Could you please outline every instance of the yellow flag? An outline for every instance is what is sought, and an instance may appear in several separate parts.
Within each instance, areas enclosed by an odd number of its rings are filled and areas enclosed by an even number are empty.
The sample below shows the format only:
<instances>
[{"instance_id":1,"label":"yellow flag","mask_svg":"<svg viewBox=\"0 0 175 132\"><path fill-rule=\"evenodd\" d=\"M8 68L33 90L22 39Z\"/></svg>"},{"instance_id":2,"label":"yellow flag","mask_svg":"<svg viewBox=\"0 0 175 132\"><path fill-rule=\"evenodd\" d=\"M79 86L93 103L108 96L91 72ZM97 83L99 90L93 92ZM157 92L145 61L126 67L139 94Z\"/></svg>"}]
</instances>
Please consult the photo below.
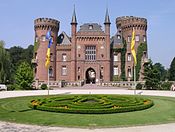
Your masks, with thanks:
<instances>
[{"instance_id":1,"label":"yellow flag","mask_svg":"<svg viewBox=\"0 0 175 132\"><path fill-rule=\"evenodd\" d=\"M45 67L48 68L50 64L50 48L48 48L47 51L46 58Z\"/></svg>"},{"instance_id":2,"label":"yellow flag","mask_svg":"<svg viewBox=\"0 0 175 132\"><path fill-rule=\"evenodd\" d=\"M131 48L131 52L133 56L134 60L135 67L137 65L137 61L135 49L135 30L133 29L132 35Z\"/></svg>"}]
</instances>

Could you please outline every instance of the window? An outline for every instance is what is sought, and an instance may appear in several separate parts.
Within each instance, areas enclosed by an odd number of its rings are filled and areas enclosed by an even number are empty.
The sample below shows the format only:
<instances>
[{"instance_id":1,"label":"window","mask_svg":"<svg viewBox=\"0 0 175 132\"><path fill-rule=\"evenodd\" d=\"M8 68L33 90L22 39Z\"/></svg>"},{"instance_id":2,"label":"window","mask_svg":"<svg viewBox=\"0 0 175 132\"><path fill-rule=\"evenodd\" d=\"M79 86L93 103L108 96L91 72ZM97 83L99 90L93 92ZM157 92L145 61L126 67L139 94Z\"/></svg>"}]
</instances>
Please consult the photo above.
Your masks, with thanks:
<instances>
[{"instance_id":1,"label":"window","mask_svg":"<svg viewBox=\"0 0 175 132\"><path fill-rule=\"evenodd\" d=\"M114 54L114 61L118 61L118 54Z\"/></svg>"},{"instance_id":2,"label":"window","mask_svg":"<svg viewBox=\"0 0 175 132\"><path fill-rule=\"evenodd\" d=\"M112 74L117 75L119 75L119 73L118 69L119 71L118 67L119 66L115 67L114 68L114 73Z\"/></svg>"},{"instance_id":3,"label":"window","mask_svg":"<svg viewBox=\"0 0 175 132\"><path fill-rule=\"evenodd\" d=\"M78 72L80 72L80 67L78 67Z\"/></svg>"},{"instance_id":4,"label":"window","mask_svg":"<svg viewBox=\"0 0 175 132\"><path fill-rule=\"evenodd\" d=\"M35 68L35 75L37 72L37 68Z\"/></svg>"},{"instance_id":5,"label":"window","mask_svg":"<svg viewBox=\"0 0 175 132\"><path fill-rule=\"evenodd\" d=\"M80 80L80 76L78 74L78 80Z\"/></svg>"},{"instance_id":6,"label":"window","mask_svg":"<svg viewBox=\"0 0 175 132\"><path fill-rule=\"evenodd\" d=\"M35 42L38 42L38 37L36 35L35 40Z\"/></svg>"},{"instance_id":7,"label":"window","mask_svg":"<svg viewBox=\"0 0 175 132\"><path fill-rule=\"evenodd\" d=\"M66 54L62 54L62 61L67 61L67 57Z\"/></svg>"},{"instance_id":8,"label":"window","mask_svg":"<svg viewBox=\"0 0 175 132\"><path fill-rule=\"evenodd\" d=\"M89 25L89 29L92 30L93 29L93 25Z\"/></svg>"},{"instance_id":9,"label":"window","mask_svg":"<svg viewBox=\"0 0 175 132\"><path fill-rule=\"evenodd\" d=\"M121 36L119 35L117 35L117 39L121 39Z\"/></svg>"},{"instance_id":10,"label":"window","mask_svg":"<svg viewBox=\"0 0 175 132\"><path fill-rule=\"evenodd\" d=\"M139 42L139 38L140 39L138 34L137 36L136 34L135 38L136 42Z\"/></svg>"},{"instance_id":11,"label":"window","mask_svg":"<svg viewBox=\"0 0 175 132\"><path fill-rule=\"evenodd\" d=\"M88 61L95 61L96 59L96 46L86 46L85 49L85 60Z\"/></svg>"},{"instance_id":12,"label":"window","mask_svg":"<svg viewBox=\"0 0 175 132\"><path fill-rule=\"evenodd\" d=\"M53 75L53 70L51 66L49 69L49 77L52 77Z\"/></svg>"},{"instance_id":13,"label":"window","mask_svg":"<svg viewBox=\"0 0 175 132\"><path fill-rule=\"evenodd\" d=\"M62 75L67 75L67 67L66 66L62 66Z\"/></svg>"},{"instance_id":14,"label":"window","mask_svg":"<svg viewBox=\"0 0 175 132\"><path fill-rule=\"evenodd\" d=\"M147 52L145 50L143 53L143 58L147 58Z\"/></svg>"},{"instance_id":15,"label":"window","mask_svg":"<svg viewBox=\"0 0 175 132\"><path fill-rule=\"evenodd\" d=\"M128 69L128 77L132 77L131 70L130 66Z\"/></svg>"},{"instance_id":16,"label":"window","mask_svg":"<svg viewBox=\"0 0 175 132\"><path fill-rule=\"evenodd\" d=\"M130 60L131 62L131 53L128 53L128 58L127 56L129 62Z\"/></svg>"},{"instance_id":17,"label":"window","mask_svg":"<svg viewBox=\"0 0 175 132\"><path fill-rule=\"evenodd\" d=\"M41 38L41 41L44 41L42 42L46 41L46 38L44 34Z\"/></svg>"},{"instance_id":18,"label":"window","mask_svg":"<svg viewBox=\"0 0 175 132\"><path fill-rule=\"evenodd\" d=\"M143 39L143 41L146 42L146 36L144 34Z\"/></svg>"},{"instance_id":19,"label":"window","mask_svg":"<svg viewBox=\"0 0 175 132\"><path fill-rule=\"evenodd\" d=\"M35 59L37 59L37 52L35 52Z\"/></svg>"},{"instance_id":20,"label":"window","mask_svg":"<svg viewBox=\"0 0 175 132\"><path fill-rule=\"evenodd\" d=\"M50 60L53 61L54 61L53 58L53 53L50 53Z\"/></svg>"},{"instance_id":21,"label":"window","mask_svg":"<svg viewBox=\"0 0 175 132\"><path fill-rule=\"evenodd\" d=\"M131 42L131 36L128 36L128 42Z\"/></svg>"}]
</instances>

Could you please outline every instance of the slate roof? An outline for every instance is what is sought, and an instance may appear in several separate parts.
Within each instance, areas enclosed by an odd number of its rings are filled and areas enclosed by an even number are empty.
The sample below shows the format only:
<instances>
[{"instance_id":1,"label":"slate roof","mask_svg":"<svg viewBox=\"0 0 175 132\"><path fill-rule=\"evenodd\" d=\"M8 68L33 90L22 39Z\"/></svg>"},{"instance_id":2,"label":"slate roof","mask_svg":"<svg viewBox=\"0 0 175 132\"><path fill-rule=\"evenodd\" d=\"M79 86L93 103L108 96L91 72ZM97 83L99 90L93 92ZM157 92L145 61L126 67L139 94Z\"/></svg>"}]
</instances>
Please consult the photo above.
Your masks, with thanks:
<instances>
[{"instance_id":1,"label":"slate roof","mask_svg":"<svg viewBox=\"0 0 175 132\"><path fill-rule=\"evenodd\" d=\"M57 39L58 44L63 45L70 45L71 43L70 37L64 32L62 32L58 37L58 41Z\"/></svg>"},{"instance_id":2,"label":"slate roof","mask_svg":"<svg viewBox=\"0 0 175 132\"><path fill-rule=\"evenodd\" d=\"M103 32L101 28L101 25L100 25L96 23L86 23L82 25L81 24L79 32Z\"/></svg>"}]
</instances>

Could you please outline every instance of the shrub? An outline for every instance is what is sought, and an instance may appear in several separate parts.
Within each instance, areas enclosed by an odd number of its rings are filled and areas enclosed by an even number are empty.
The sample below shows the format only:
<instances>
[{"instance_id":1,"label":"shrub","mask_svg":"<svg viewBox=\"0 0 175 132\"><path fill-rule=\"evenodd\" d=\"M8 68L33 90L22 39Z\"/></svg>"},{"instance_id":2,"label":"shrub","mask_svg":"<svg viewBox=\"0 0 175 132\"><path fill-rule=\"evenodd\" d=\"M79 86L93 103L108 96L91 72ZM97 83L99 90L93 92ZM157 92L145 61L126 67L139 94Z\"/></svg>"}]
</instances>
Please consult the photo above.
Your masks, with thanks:
<instances>
[{"instance_id":1,"label":"shrub","mask_svg":"<svg viewBox=\"0 0 175 132\"><path fill-rule=\"evenodd\" d=\"M47 85L46 84L42 84L41 87L42 90L46 90L47 89Z\"/></svg>"},{"instance_id":2,"label":"shrub","mask_svg":"<svg viewBox=\"0 0 175 132\"><path fill-rule=\"evenodd\" d=\"M136 86L137 91L138 90L142 89L143 85L140 83L139 82Z\"/></svg>"},{"instance_id":3,"label":"shrub","mask_svg":"<svg viewBox=\"0 0 175 132\"><path fill-rule=\"evenodd\" d=\"M172 83L173 82L162 82L161 86L161 90L170 90Z\"/></svg>"},{"instance_id":4,"label":"shrub","mask_svg":"<svg viewBox=\"0 0 175 132\"><path fill-rule=\"evenodd\" d=\"M48 98L33 100L30 103L29 107L30 107L34 109L45 111L58 112L67 113L71 113L90 114L101 114L118 113L125 112L136 111L145 109L149 108L154 105L153 101L148 99L142 98L135 96L112 95L77 95L60 95L62 96L51 97L53 98Z\"/></svg>"},{"instance_id":5,"label":"shrub","mask_svg":"<svg viewBox=\"0 0 175 132\"><path fill-rule=\"evenodd\" d=\"M10 85L7 85L7 89L8 91L12 91L15 90L16 86L12 84L8 84Z\"/></svg>"}]
</instances>

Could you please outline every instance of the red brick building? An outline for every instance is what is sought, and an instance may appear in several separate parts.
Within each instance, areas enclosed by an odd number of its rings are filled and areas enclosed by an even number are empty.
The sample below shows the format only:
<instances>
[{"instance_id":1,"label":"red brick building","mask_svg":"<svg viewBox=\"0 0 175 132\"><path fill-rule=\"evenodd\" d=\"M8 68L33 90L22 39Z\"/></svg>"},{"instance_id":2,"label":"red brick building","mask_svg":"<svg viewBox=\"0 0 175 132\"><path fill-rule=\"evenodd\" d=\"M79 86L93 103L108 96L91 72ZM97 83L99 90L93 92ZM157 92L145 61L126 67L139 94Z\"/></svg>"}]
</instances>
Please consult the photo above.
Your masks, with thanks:
<instances>
[{"instance_id":1,"label":"red brick building","mask_svg":"<svg viewBox=\"0 0 175 132\"><path fill-rule=\"evenodd\" d=\"M42 81L47 81L48 77L48 72L45 66L46 55L48 42L45 37L47 31L51 28L51 35L53 39L53 43L51 47L51 62L49 70L49 78L53 81L57 81L64 80L68 82L73 82L81 80L85 80L86 83L107 82L111 81L115 77L120 78L122 72L122 68L121 53L116 51L116 49L123 48L124 42L125 39L127 45L126 49L125 58L125 65L124 69L126 79L129 80L132 78L133 68L133 58L130 49L130 45L132 30L134 28L136 32L136 52L138 45L142 42L146 44L146 40L147 20L143 18L133 17L120 17L116 19L117 33L111 38L110 31L110 21L108 11L106 13L104 23L104 29L103 31L102 26L96 23L86 23L80 26L79 31L77 28L78 22L77 22L75 10L74 10L71 23L71 34L70 38L64 31L58 35L59 30L60 22L54 19L46 18L39 18L34 21L35 37L35 44L34 49L35 55L33 61L35 65L35 79ZM147 57L147 51L144 51L144 55L142 59Z\"/></svg>"}]
</instances>

